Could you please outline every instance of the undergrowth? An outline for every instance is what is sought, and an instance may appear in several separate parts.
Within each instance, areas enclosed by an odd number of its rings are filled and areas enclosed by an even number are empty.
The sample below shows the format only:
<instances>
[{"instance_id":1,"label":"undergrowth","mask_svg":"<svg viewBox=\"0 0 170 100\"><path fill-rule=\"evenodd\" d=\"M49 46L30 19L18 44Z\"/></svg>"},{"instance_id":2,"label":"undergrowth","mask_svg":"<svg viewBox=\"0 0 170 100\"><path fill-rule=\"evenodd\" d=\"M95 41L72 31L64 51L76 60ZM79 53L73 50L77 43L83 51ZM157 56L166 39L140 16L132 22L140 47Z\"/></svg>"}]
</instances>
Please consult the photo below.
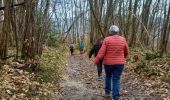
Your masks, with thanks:
<instances>
[{"instance_id":1,"label":"undergrowth","mask_svg":"<svg viewBox=\"0 0 170 100\"><path fill-rule=\"evenodd\" d=\"M58 82L62 75L64 68L64 67L66 60L66 55L67 49L65 47L61 46L57 48L49 48L46 50L44 52L41 59L41 63L40 67L38 67L37 71L39 71L35 74L37 74L37 77L34 79L41 83L46 82L44 83L50 82L54 83Z\"/></svg>"},{"instance_id":2,"label":"undergrowth","mask_svg":"<svg viewBox=\"0 0 170 100\"><path fill-rule=\"evenodd\" d=\"M170 62L169 55L170 54L166 54L166 55L162 57L161 58L160 53L159 51L143 50L136 48L132 49L131 48L130 55L131 59L129 61L134 64L134 72L138 74L142 75L154 80L158 78L158 77L161 78L162 81L166 82L170 82L170 75L168 74L170 70L170 65L169 60Z\"/></svg>"},{"instance_id":3,"label":"undergrowth","mask_svg":"<svg viewBox=\"0 0 170 100\"><path fill-rule=\"evenodd\" d=\"M1 61L0 59L0 69L2 67L3 63L2 59Z\"/></svg>"}]
</instances>

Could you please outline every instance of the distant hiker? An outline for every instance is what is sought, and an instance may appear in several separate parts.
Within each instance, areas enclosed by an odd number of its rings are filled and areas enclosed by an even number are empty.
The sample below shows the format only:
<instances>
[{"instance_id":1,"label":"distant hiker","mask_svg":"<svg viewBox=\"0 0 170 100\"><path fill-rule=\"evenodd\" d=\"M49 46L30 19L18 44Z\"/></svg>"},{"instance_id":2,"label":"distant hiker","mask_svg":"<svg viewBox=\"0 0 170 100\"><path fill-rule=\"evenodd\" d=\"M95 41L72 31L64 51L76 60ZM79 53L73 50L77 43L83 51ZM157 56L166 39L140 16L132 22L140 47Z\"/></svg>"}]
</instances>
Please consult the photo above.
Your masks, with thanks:
<instances>
[{"instance_id":1,"label":"distant hiker","mask_svg":"<svg viewBox=\"0 0 170 100\"><path fill-rule=\"evenodd\" d=\"M74 49L74 44L70 44L69 48L70 48L71 55L73 55Z\"/></svg>"},{"instance_id":2,"label":"distant hiker","mask_svg":"<svg viewBox=\"0 0 170 100\"><path fill-rule=\"evenodd\" d=\"M91 58L91 57L94 53L95 58L96 57L102 45L103 39L101 38L100 37L92 47L89 54L89 58ZM102 79L102 61L101 59L97 65L98 76L98 80L101 81Z\"/></svg>"},{"instance_id":3,"label":"distant hiker","mask_svg":"<svg viewBox=\"0 0 170 100\"><path fill-rule=\"evenodd\" d=\"M79 47L80 51L80 54L83 54L84 46L83 42L81 42Z\"/></svg>"},{"instance_id":4,"label":"distant hiker","mask_svg":"<svg viewBox=\"0 0 170 100\"><path fill-rule=\"evenodd\" d=\"M97 64L103 59L103 65L104 63L106 77L105 82L105 95L107 99L110 95L112 90L112 98L115 100L120 100L120 81L121 75L123 71L126 57L128 56L128 46L126 41L124 37L120 36L119 35L119 30L118 26L114 25L112 25L109 30L109 36L104 39L102 46L97 55L95 59L94 63ZM112 87L112 89L110 88ZM111 81L112 79L112 82ZM112 83L112 86L111 85Z\"/></svg>"}]
</instances>

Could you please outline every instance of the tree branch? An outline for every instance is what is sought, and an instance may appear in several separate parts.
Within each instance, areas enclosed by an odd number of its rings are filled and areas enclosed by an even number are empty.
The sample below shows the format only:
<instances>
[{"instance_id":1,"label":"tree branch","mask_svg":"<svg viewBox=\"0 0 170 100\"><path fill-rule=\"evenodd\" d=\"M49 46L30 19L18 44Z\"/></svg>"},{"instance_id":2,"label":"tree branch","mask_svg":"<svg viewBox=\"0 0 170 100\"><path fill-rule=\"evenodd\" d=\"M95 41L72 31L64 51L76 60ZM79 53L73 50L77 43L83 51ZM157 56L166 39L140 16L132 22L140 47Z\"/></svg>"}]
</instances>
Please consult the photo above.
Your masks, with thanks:
<instances>
[{"instance_id":1,"label":"tree branch","mask_svg":"<svg viewBox=\"0 0 170 100\"><path fill-rule=\"evenodd\" d=\"M63 43L65 41L72 27L74 26L75 22L77 22L79 18L81 18L84 14L88 12L89 10L86 11L81 13L80 12L79 16L77 16L70 26L66 32L63 33L67 33L64 39L63 38Z\"/></svg>"},{"instance_id":2,"label":"tree branch","mask_svg":"<svg viewBox=\"0 0 170 100\"><path fill-rule=\"evenodd\" d=\"M13 7L20 6L25 4L25 2L22 3L16 4L15 4L10 7ZM0 10L4 10L6 8L4 7L0 7Z\"/></svg>"}]
</instances>

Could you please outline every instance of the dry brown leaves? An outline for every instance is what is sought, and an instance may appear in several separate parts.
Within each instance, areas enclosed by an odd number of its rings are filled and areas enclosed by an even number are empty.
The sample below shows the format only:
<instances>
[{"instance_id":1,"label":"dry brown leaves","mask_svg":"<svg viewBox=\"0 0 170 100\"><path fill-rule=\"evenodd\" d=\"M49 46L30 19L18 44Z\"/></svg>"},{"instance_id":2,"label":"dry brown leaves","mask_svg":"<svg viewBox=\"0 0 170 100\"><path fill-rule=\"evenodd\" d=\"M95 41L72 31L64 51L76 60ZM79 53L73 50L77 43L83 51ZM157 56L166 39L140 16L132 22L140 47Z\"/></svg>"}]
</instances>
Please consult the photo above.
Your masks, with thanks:
<instances>
[{"instance_id":1,"label":"dry brown leaves","mask_svg":"<svg viewBox=\"0 0 170 100\"><path fill-rule=\"evenodd\" d=\"M32 73L25 71L27 70L19 69L24 66L24 65L17 62L11 62L11 64L9 65L4 65L0 71L1 72L0 77L0 100L27 100L34 99L38 100L46 98L47 99L51 94L50 98L57 98L54 96L58 93L53 91L48 89L50 88L54 88L54 87L51 83L41 84L38 82L33 80L36 74Z\"/></svg>"},{"instance_id":2,"label":"dry brown leaves","mask_svg":"<svg viewBox=\"0 0 170 100\"><path fill-rule=\"evenodd\" d=\"M125 72L123 76L123 83L125 86L125 88L129 93L134 94L140 91L142 91L142 94L145 95L144 97L148 96L153 99L156 100L160 100L164 99L165 100L169 100L170 98L170 60L169 58L157 58L153 60L149 61L147 61L143 60L144 55L143 54L141 51L135 52L131 51L129 58L126 65ZM139 59L136 61L134 61L134 57L137 55ZM138 66L143 63L145 63L141 66Z\"/></svg>"}]
</instances>

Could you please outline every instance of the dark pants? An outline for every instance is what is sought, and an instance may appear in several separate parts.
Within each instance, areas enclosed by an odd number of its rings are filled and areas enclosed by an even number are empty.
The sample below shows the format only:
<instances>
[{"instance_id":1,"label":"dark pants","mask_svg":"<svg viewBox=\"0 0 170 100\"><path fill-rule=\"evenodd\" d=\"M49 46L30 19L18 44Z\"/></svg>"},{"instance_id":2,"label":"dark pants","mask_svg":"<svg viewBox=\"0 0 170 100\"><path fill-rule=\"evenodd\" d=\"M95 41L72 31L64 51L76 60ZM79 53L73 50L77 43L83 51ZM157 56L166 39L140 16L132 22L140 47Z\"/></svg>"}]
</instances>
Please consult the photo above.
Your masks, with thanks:
<instances>
[{"instance_id":1,"label":"dark pants","mask_svg":"<svg viewBox=\"0 0 170 100\"><path fill-rule=\"evenodd\" d=\"M83 54L83 48L80 48L80 54Z\"/></svg>"},{"instance_id":2,"label":"dark pants","mask_svg":"<svg viewBox=\"0 0 170 100\"><path fill-rule=\"evenodd\" d=\"M115 100L120 100L120 81L121 75L123 71L124 68L124 64L118 64L116 65L105 65L105 71L106 75L105 84L105 94L110 94L111 91L112 90L112 98ZM112 86L111 85L111 79L112 81ZM111 90L111 87L113 88Z\"/></svg>"},{"instance_id":3,"label":"dark pants","mask_svg":"<svg viewBox=\"0 0 170 100\"><path fill-rule=\"evenodd\" d=\"M98 77L101 76L102 76L102 61L100 61L97 65Z\"/></svg>"},{"instance_id":4,"label":"dark pants","mask_svg":"<svg viewBox=\"0 0 170 100\"><path fill-rule=\"evenodd\" d=\"M70 49L71 55L72 55L74 50L72 49Z\"/></svg>"}]
</instances>

